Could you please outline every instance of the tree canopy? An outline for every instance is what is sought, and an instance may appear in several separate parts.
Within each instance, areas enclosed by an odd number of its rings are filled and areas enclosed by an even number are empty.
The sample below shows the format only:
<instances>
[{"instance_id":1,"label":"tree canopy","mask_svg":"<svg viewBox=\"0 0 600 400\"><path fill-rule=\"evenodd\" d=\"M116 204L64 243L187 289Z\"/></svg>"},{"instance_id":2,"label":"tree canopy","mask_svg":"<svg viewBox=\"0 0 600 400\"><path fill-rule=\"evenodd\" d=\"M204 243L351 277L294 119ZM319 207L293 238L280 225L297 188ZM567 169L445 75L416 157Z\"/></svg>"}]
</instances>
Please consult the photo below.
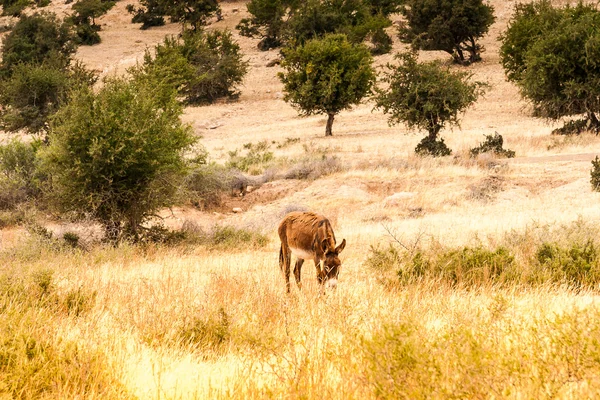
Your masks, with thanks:
<instances>
[{"instance_id":1,"label":"tree canopy","mask_svg":"<svg viewBox=\"0 0 600 400\"><path fill-rule=\"evenodd\" d=\"M476 41L488 32L489 27L495 20L493 7L488 4L484 4L482 0L406 0L402 6L401 11L407 21L399 30L399 37L404 42L412 44L414 49L431 50L440 50L451 54L456 62L462 64L474 62L481 60L482 46Z\"/></svg>"},{"instance_id":2,"label":"tree canopy","mask_svg":"<svg viewBox=\"0 0 600 400\"><path fill-rule=\"evenodd\" d=\"M297 109L302 115L323 114L329 115L326 129L326 136L332 135L332 126L335 115L342 111L360 103L365 96L369 94L375 79L375 73L372 64L372 57L365 45L359 44L351 44L343 34L330 34L321 39L313 39L295 48L287 48L283 49L284 59L281 64L285 72L278 74L284 85L285 94L284 99Z\"/></svg>"},{"instance_id":3,"label":"tree canopy","mask_svg":"<svg viewBox=\"0 0 600 400\"><path fill-rule=\"evenodd\" d=\"M430 154L435 156L448 155L450 151L443 142L438 140L439 131L446 126L458 125L460 120L460 114L473 104L483 92L484 84L480 82L469 82L470 74L466 72L456 72L442 66L437 62L418 62L416 54L408 52L395 56L400 61L398 65L387 64L387 71L382 81L387 84L387 88L376 88L376 109L382 109L389 117L388 122L392 125L399 123L404 123L411 129L420 129L428 131L428 135L416 148L417 153Z\"/></svg>"},{"instance_id":4,"label":"tree canopy","mask_svg":"<svg viewBox=\"0 0 600 400\"><path fill-rule=\"evenodd\" d=\"M583 115L584 120L568 123L559 133L579 132L584 129L600 130L600 123L597 115L600 110L600 13L595 6L580 3L572 7L554 8L548 0L543 0L528 4L518 5L509 23L508 29L503 33L500 54L502 64L509 80L513 81L520 89L522 95L532 103L535 116L556 121L565 116Z\"/></svg>"}]
</instances>

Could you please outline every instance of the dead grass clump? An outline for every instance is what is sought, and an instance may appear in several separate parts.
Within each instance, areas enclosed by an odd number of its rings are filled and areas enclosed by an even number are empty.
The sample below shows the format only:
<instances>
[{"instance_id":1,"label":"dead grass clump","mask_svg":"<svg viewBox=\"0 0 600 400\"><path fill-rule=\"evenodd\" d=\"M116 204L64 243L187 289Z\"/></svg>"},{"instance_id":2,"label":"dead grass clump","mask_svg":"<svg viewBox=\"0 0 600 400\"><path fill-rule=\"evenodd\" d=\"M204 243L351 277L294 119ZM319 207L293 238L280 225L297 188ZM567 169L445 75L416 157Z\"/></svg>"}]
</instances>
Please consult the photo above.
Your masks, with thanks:
<instances>
[{"instance_id":1,"label":"dead grass clump","mask_svg":"<svg viewBox=\"0 0 600 400\"><path fill-rule=\"evenodd\" d=\"M340 160L335 156L324 155L318 159L310 158L311 157L301 159L295 163L282 174L285 179L300 179L315 180L324 176L343 171L345 168Z\"/></svg>"},{"instance_id":2,"label":"dead grass clump","mask_svg":"<svg viewBox=\"0 0 600 400\"><path fill-rule=\"evenodd\" d=\"M501 192L503 190L504 184L505 179L501 176L491 175L484 178L478 182L469 186L469 190L470 192L469 197L472 199L485 202L492 201L497 193Z\"/></svg>"}]
</instances>

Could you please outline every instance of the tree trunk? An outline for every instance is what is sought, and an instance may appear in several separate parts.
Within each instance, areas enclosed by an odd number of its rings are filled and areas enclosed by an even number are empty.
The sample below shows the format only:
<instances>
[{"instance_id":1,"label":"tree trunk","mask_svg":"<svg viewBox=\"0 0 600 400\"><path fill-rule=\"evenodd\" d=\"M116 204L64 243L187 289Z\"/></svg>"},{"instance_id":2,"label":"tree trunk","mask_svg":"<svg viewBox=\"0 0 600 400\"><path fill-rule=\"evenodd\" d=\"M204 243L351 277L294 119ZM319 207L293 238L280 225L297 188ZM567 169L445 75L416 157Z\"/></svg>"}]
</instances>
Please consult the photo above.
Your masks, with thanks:
<instances>
[{"instance_id":1,"label":"tree trunk","mask_svg":"<svg viewBox=\"0 0 600 400\"><path fill-rule=\"evenodd\" d=\"M331 113L329 113L326 127L326 136L332 136L332 127L334 120L335 114Z\"/></svg>"},{"instance_id":2,"label":"tree trunk","mask_svg":"<svg viewBox=\"0 0 600 400\"><path fill-rule=\"evenodd\" d=\"M588 121L589 129L593 131L598 135L600 132L600 122L596 116L594 112L589 111L588 114Z\"/></svg>"}]
</instances>

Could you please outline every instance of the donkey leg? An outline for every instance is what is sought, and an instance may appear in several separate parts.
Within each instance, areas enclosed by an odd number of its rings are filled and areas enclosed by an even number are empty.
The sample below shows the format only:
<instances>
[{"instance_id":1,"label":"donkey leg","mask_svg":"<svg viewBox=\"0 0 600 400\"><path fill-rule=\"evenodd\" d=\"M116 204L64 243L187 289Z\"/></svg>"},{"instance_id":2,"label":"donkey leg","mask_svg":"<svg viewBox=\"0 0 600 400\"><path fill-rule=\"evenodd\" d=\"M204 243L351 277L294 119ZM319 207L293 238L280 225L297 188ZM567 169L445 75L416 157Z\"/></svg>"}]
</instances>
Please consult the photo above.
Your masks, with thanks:
<instances>
[{"instance_id":1,"label":"donkey leg","mask_svg":"<svg viewBox=\"0 0 600 400\"><path fill-rule=\"evenodd\" d=\"M282 243L280 250L280 267L283 271L286 284L286 288L288 293L290 293L290 289L291 257L291 252L288 246L287 246Z\"/></svg>"},{"instance_id":2,"label":"donkey leg","mask_svg":"<svg viewBox=\"0 0 600 400\"><path fill-rule=\"evenodd\" d=\"M298 288L300 289L302 288L301 279L301 269L304 262L304 259L297 258L294 269L294 274Z\"/></svg>"}]
</instances>

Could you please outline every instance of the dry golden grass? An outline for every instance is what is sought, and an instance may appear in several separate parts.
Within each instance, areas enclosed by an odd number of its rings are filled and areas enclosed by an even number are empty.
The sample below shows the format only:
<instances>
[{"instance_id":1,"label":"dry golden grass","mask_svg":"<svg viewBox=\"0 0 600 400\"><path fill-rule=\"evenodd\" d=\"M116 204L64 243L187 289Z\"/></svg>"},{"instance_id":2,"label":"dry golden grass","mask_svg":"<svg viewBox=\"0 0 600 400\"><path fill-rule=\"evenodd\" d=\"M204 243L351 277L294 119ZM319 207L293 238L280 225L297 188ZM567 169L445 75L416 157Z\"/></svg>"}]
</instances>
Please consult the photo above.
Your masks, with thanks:
<instances>
[{"instance_id":1,"label":"dry golden grass","mask_svg":"<svg viewBox=\"0 0 600 400\"><path fill-rule=\"evenodd\" d=\"M11 326L13 330L0 330L0 398L137 398L141 399L268 398L338 399L393 398L596 398L600 393L600 324L597 290L578 291L555 285L458 289L434 280L387 288L365 264L371 246L388 246L390 229L406 246L435 244L451 247L479 244L494 247L516 237L529 242L531 254L541 238L549 240L579 219L594 227L600 220L600 194L592 192L589 183L590 160L600 147L600 137L589 135L567 138L550 136L553 126L531 118L515 87L506 81L498 61L498 36L505 27L514 2L492 0L498 19L485 39L484 62L471 67L476 78L492 84L486 96L465 114L461 127L442 134L457 156L440 160L414 157L413 149L422 136L400 126L388 128L385 117L366 104L336 116L333 138L324 138L324 117L300 118L281 98L277 69L265 65L278 54L256 50L256 40L236 36L252 65L239 102L187 108L185 116L215 161L225 162L229 152L248 142L301 140L281 149L271 146L276 158L302 158L306 149L337 156L345 168L340 172L296 185L279 181L242 199L244 214L205 213L180 207L166 214L166 225L178 228L187 220L209 227L214 223L257 229L271 239L265 248L147 247L93 247L86 251L60 249L15 230L0 231L0 327ZM338 291L319 298L312 263L304 265L304 291L286 295L277 263L278 241L274 231L283 212L291 207L311 209L330 217L338 237L348 239ZM178 33L176 24L141 32L129 22L124 2L119 2L103 19L102 44L78 49L78 57L102 74L121 73L166 34ZM468 150L496 131L505 137L505 147L516 151L518 159L511 161L486 157L470 160ZM29 370L27 340L45 343L49 374ZM225 20L211 26L233 28L246 13L244 2L223 2ZM53 270L51 291L41 296L36 273ZM21 375L4 375L11 354L19 360ZM430 52L421 57L448 59L443 53ZM6 283L26 279L21 291ZM376 59L380 66L393 59L389 54ZM400 201L389 201L389 196L403 192ZM68 9L62 0L51 7ZM404 47L395 41L395 51Z\"/></svg>"}]
</instances>

